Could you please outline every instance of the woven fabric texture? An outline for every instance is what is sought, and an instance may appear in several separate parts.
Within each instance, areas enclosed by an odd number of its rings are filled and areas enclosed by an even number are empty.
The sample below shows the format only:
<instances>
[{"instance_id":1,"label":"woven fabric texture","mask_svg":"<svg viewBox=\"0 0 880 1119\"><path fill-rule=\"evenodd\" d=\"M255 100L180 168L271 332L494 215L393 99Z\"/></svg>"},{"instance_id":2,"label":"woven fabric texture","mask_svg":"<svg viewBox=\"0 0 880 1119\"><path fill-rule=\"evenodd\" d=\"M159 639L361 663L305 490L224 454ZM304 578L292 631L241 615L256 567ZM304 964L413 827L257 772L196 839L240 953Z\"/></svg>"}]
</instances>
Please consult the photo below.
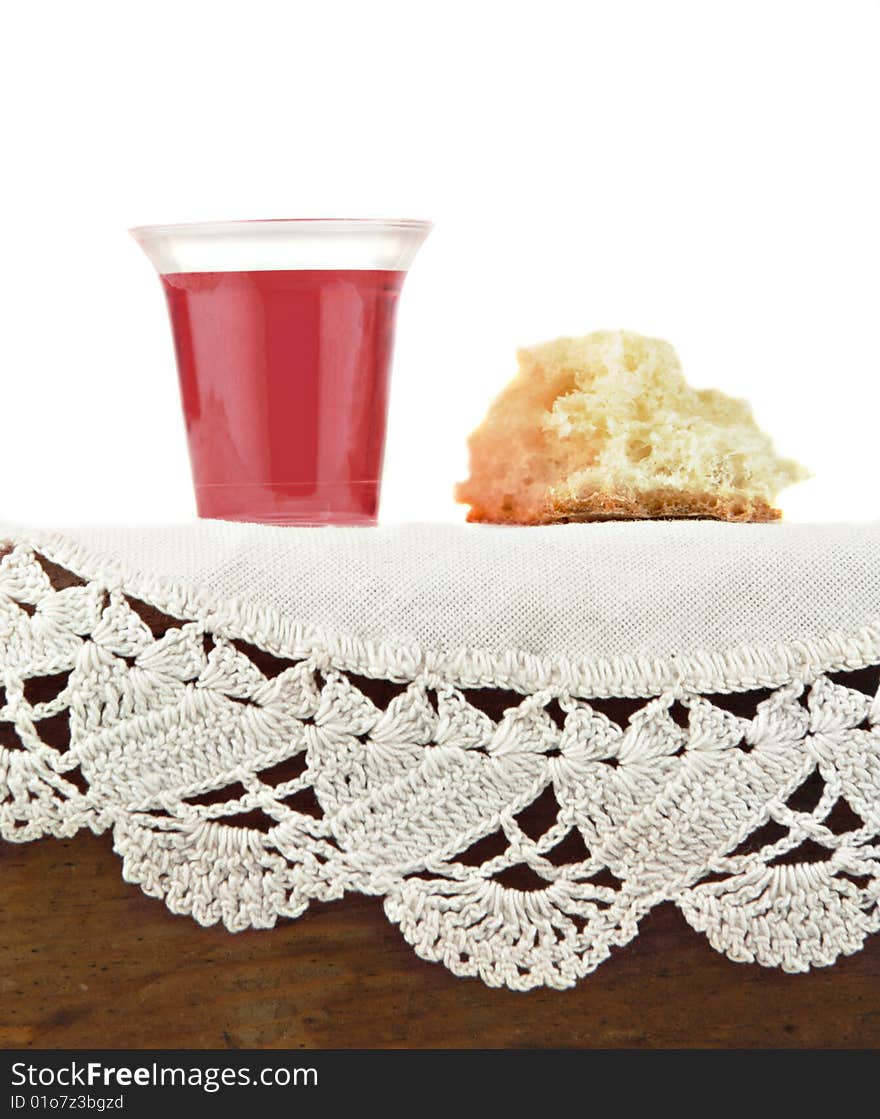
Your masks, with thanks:
<instances>
[{"instance_id":1,"label":"woven fabric texture","mask_svg":"<svg viewBox=\"0 0 880 1119\"><path fill-rule=\"evenodd\" d=\"M0 834L11 842L111 829L126 879L203 924L265 928L351 890L376 895L419 955L493 985L569 987L636 935L642 915L667 900L729 958L800 971L854 951L880 926L880 534L878 526L587 525L540 529L422 526L375 530L285 530L214 523L166 529L1 530L0 546Z\"/></svg>"}]
</instances>

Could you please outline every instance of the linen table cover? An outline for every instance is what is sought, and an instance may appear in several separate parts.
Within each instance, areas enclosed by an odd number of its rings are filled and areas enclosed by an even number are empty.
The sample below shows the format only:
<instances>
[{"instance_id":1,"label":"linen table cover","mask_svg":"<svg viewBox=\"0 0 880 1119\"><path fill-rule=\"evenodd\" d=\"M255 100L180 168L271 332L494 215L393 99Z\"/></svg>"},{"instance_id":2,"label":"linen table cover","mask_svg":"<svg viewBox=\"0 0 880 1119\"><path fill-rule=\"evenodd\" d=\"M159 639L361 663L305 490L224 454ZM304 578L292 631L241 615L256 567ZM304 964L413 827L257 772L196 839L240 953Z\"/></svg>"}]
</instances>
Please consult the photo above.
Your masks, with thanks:
<instances>
[{"instance_id":1,"label":"linen table cover","mask_svg":"<svg viewBox=\"0 0 880 1119\"><path fill-rule=\"evenodd\" d=\"M265 928L353 890L376 896L418 954L459 974L514 988L571 986L636 935L641 917L665 900L729 958L800 971L857 950L880 923L880 525L729 525L706 522L616 523L529 528L445 525L298 529L202 522L170 527L0 527L0 835L12 842L111 830L126 880L203 924Z\"/></svg>"}]
</instances>

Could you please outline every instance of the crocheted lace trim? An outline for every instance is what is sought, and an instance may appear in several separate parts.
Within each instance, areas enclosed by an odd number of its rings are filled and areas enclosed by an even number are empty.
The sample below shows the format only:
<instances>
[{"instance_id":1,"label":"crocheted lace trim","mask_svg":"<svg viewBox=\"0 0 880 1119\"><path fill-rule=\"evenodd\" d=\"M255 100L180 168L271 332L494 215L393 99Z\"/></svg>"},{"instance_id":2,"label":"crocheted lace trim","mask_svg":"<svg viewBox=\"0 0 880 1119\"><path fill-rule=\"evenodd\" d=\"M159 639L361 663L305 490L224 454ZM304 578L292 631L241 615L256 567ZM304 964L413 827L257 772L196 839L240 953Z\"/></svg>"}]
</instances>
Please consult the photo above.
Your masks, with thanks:
<instances>
[{"instance_id":1,"label":"crocheted lace trim","mask_svg":"<svg viewBox=\"0 0 880 1119\"><path fill-rule=\"evenodd\" d=\"M57 561L62 553L19 541L0 549L0 835L13 842L111 829L126 879L202 924L266 928L352 890L383 897L385 910L420 956L493 985L569 987L636 935L641 917L660 902L673 901L689 923L732 959L802 971L856 951L880 925L880 650L875 628L818 647L782 649L753 687L743 690L740 673L710 693L680 669L659 692L633 696L634 675L616 679L604 666L601 689L573 691L565 670L513 691L511 658L465 657L462 671L409 649L381 673L356 643L325 642L228 604L209 607L170 587L138 585L111 568L85 579Z\"/></svg>"}]
</instances>

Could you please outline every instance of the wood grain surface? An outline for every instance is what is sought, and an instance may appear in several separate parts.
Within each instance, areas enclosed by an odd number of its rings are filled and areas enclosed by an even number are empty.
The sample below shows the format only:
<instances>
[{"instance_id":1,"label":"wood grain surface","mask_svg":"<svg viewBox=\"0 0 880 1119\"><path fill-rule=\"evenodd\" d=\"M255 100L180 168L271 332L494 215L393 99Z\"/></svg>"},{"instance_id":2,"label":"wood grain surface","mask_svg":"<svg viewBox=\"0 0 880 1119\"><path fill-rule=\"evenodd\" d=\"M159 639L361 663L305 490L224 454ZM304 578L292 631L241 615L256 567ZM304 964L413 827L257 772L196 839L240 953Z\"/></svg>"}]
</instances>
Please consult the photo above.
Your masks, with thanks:
<instances>
[{"instance_id":1,"label":"wood grain surface","mask_svg":"<svg viewBox=\"0 0 880 1119\"><path fill-rule=\"evenodd\" d=\"M230 934L221 928L202 929L124 882L109 838L84 834L68 841L46 840L23 846L0 844L0 1045L6 1048L226 1048L508 1048L512 1047L637 1048L880 1048L880 937L833 967L795 976L751 965L735 965L717 953L667 904L644 920L640 936L572 990L516 993L453 977L441 966L420 961L385 917L378 899L352 897L311 911L272 930Z\"/></svg>"}]
</instances>

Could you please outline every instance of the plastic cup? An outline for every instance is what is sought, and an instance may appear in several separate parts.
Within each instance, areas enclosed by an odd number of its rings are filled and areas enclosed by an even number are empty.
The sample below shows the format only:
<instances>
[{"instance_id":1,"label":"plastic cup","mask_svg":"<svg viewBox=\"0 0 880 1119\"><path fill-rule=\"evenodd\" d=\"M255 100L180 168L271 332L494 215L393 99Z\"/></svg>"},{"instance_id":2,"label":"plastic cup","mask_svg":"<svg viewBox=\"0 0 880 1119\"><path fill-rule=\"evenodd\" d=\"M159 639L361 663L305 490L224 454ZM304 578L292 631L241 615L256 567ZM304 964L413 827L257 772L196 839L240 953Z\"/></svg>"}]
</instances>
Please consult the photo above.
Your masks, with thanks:
<instances>
[{"instance_id":1,"label":"plastic cup","mask_svg":"<svg viewBox=\"0 0 880 1119\"><path fill-rule=\"evenodd\" d=\"M130 230L161 276L171 319L197 506L200 517L282 524L375 524L378 510L396 310L402 282L431 225L421 221L286 219L280 220L140 227Z\"/></svg>"}]
</instances>

